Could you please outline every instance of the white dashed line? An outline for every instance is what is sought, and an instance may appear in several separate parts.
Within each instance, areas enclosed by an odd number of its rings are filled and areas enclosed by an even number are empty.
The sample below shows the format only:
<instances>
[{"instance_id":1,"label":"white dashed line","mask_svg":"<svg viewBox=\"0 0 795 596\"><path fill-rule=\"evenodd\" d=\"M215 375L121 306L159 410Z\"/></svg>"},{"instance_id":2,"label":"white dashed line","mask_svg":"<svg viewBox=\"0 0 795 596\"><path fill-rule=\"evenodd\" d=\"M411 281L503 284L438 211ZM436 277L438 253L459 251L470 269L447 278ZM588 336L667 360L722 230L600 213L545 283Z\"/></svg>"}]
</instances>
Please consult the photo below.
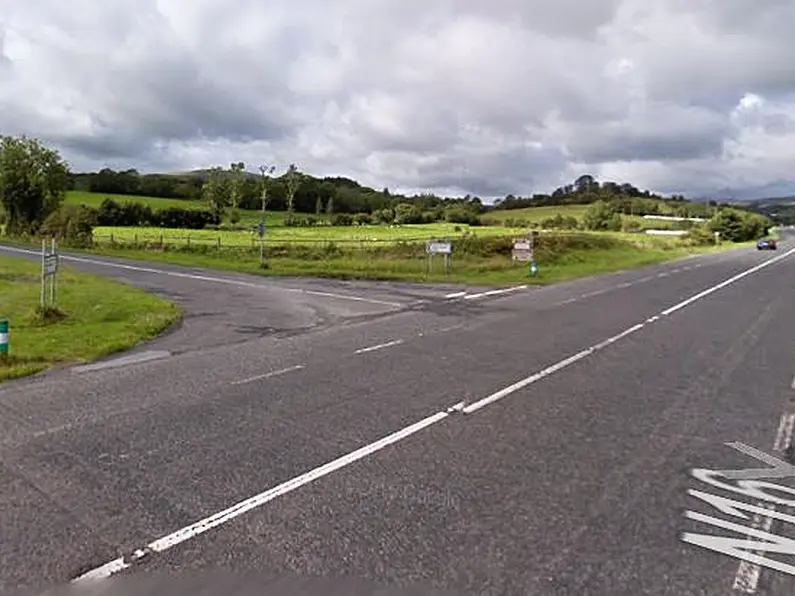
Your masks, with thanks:
<instances>
[{"instance_id":1,"label":"white dashed line","mask_svg":"<svg viewBox=\"0 0 795 596\"><path fill-rule=\"evenodd\" d=\"M234 385L238 385L250 383L255 381L262 380L282 375L291 372L303 369L303 364L294 366L279 370L273 371L241 380L235 381L230 384Z\"/></svg>"},{"instance_id":2,"label":"white dashed line","mask_svg":"<svg viewBox=\"0 0 795 596\"><path fill-rule=\"evenodd\" d=\"M359 349L354 352L356 354L361 354L371 352L398 345L402 344L404 340L395 340L389 342L368 347Z\"/></svg>"},{"instance_id":3,"label":"white dashed line","mask_svg":"<svg viewBox=\"0 0 795 596\"><path fill-rule=\"evenodd\" d=\"M472 294L467 294L463 296L463 300L472 300L481 298L489 296L493 296L505 294L518 291L529 287L526 285L515 286L515 287L493 290Z\"/></svg>"}]
</instances>

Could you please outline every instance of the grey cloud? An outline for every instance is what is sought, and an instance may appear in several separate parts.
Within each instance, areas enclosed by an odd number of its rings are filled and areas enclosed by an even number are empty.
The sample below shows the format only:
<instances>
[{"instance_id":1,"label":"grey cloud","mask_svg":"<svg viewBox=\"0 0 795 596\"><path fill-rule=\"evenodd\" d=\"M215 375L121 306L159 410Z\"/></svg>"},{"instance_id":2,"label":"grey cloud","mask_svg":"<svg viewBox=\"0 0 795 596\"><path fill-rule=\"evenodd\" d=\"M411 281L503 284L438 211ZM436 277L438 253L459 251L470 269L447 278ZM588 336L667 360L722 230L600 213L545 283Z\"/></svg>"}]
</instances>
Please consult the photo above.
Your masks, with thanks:
<instances>
[{"instance_id":1,"label":"grey cloud","mask_svg":"<svg viewBox=\"0 0 795 596\"><path fill-rule=\"evenodd\" d=\"M622 121L578 129L568 145L575 160L590 164L617 161L651 161L686 160L720 155L723 149L724 141L730 131L730 123L728 118L719 114L696 108L684 108L668 105L652 106L641 115L629 118Z\"/></svg>"},{"instance_id":2,"label":"grey cloud","mask_svg":"<svg viewBox=\"0 0 795 596\"><path fill-rule=\"evenodd\" d=\"M670 0L653 4L646 0L562 0L556 4L540 0L425 0L420 4L398 0L274 1L266 6L255 0L138 0L61 2L42 0L33 5L0 0L0 130L34 134L59 145L75 167L125 166L175 170L228 162L237 155L248 162L297 162L305 171L354 176L369 184L393 188L456 189L485 197L549 190L569 179L574 168L584 164L644 187L758 188L772 180L788 180L787 160L795 159L795 40L788 28L795 19L795 0ZM769 101L755 111L735 112L739 100L750 91Z\"/></svg>"}]
</instances>

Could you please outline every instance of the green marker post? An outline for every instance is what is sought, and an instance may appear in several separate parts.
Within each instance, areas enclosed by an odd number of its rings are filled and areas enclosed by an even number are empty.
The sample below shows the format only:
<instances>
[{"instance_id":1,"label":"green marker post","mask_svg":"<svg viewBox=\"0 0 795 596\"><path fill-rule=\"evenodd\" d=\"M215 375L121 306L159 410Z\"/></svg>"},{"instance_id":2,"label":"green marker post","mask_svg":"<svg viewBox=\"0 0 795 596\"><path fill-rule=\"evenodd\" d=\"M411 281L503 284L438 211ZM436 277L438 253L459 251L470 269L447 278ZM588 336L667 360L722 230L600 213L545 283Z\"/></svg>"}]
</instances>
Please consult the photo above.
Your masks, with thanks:
<instances>
[{"instance_id":1,"label":"green marker post","mask_svg":"<svg viewBox=\"0 0 795 596\"><path fill-rule=\"evenodd\" d=\"M538 267L535 261L531 260L529 263L528 268L528 276L531 277L536 277L538 272Z\"/></svg>"},{"instance_id":2,"label":"green marker post","mask_svg":"<svg viewBox=\"0 0 795 596\"><path fill-rule=\"evenodd\" d=\"M4 358L8 356L9 332L9 324L7 319L0 319L0 358Z\"/></svg>"}]
</instances>

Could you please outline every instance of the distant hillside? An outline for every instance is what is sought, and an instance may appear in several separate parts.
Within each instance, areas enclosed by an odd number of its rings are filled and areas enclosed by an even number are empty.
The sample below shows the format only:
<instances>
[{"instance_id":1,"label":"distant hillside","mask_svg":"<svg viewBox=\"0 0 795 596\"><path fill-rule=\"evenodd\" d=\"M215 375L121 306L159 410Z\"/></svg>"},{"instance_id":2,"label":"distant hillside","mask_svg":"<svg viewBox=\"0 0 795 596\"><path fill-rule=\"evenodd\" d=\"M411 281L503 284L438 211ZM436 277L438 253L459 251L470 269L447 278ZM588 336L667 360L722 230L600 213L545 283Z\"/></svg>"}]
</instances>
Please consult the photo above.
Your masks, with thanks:
<instances>
[{"instance_id":1,"label":"distant hillside","mask_svg":"<svg viewBox=\"0 0 795 596\"><path fill-rule=\"evenodd\" d=\"M745 204L746 208L752 211L766 216L778 224L785 225L795 225L795 196L787 196L783 197L773 197L758 199L752 201Z\"/></svg>"},{"instance_id":2,"label":"distant hillside","mask_svg":"<svg viewBox=\"0 0 795 596\"><path fill-rule=\"evenodd\" d=\"M495 210L508 210L567 205L587 205L600 201L610 201L625 214L667 214L688 217L708 217L718 204L714 201L703 203L694 202L681 195L664 196L638 188L628 182L598 181L592 176L584 175L548 194L534 194L530 196L509 195L485 206L479 197L468 195L464 197L443 197L428 193L410 196L393 193L386 188L379 190L365 186L347 177L317 177L300 172L300 184L294 198L294 211L306 213L373 213L401 208L403 213L414 212L410 219L421 219L432 211L459 209L454 218L462 223L470 222L475 215ZM77 173L72 175L73 189L79 191L193 201L201 201L203 183L213 174L210 169L154 174L141 174L135 170L116 171L104 169L97 172ZM261 205L261 177L256 173L247 171L241 189L239 207L243 209L258 209ZM268 208L274 212L287 209L287 182L283 175L270 179L268 189ZM223 170L227 175L232 176L230 170ZM440 217L437 212L432 219Z\"/></svg>"}]
</instances>

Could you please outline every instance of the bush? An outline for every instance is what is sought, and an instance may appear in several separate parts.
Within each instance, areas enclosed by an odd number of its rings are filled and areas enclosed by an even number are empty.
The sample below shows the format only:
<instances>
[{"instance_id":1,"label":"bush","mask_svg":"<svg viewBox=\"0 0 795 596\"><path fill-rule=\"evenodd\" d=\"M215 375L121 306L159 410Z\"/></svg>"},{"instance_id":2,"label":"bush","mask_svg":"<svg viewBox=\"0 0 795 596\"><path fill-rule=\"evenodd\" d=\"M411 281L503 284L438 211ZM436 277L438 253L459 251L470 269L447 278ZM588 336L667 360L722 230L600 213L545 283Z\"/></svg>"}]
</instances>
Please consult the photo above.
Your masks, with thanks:
<instances>
[{"instance_id":1,"label":"bush","mask_svg":"<svg viewBox=\"0 0 795 596\"><path fill-rule=\"evenodd\" d=\"M639 221L632 219L627 219L623 221L621 228L623 232L638 233L643 230L643 225Z\"/></svg>"},{"instance_id":2,"label":"bush","mask_svg":"<svg viewBox=\"0 0 795 596\"><path fill-rule=\"evenodd\" d=\"M45 220L41 227L40 231L43 236L56 238L63 245L79 248L87 248L93 246L93 228L97 221L96 211L86 206L67 205L50 214Z\"/></svg>"},{"instance_id":3,"label":"bush","mask_svg":"<svg viewBox=\"0 0 795 596\"><path fill-rule=\"evenodd\" d=\"M373 223L373 219L371 215L367 213L358 213L353 216L353 220L356 225L368 225Z\"/></svg>"},{"instance_id":4,"label":"bush","mask_svg":"<svg viewBox=\"0 0 795 596\"><path fill-rule=\"evenodd\" d=\"M767 234L771 223L766 217L733 209L722 209L708 223L709 230L713 232L719 232L722 240L734 242L742 242L759 239Z\"/></svg>"},{"instance_id":5,"label":"bush","mask_svg":"<svg viewBox=\"0 0 795 596\"><path fill-rule=\"evenodd\" d=\"M540 223L541 227L545 229L557 229L574 230L579 228L579 221L574 216L564 216L559 213L553 217L544 219Z\"/></svg>"},{"instance_id":6,"label":"bush","mask_svg":"<svg viewBox=\"0 0 795 596\"><path fill-rule=\"evenodd\" d=\"M399 225L406 224L420 224L425 223L423 213L418 206L406 203L400 203L395 207L394 214L394 223Z\"/></svg>"},{"instance_id":7,"label":"bush","mask_svg":"<svg viewBox=\"0 0 795 596\"><path fill-rule=\"evenodd\" d=\"M336 226L351 226L354 222L354 218L352 215L345 213L338 213L331 216L331 225Z\"/></svg>"},{"instance_id":8,"label":"bush","mask_svg":"<svg viewBox=\"0 0 795 596\"><path fill-rule=\"evenodd\" d=\"M467 208L457 206L448 208L445 212L445 221L452 223L467 224L471 226L478 226L482 224L481 220L477 213Z\"/></svg>"},{"instance_id":9,"label":"bush","mask_svg":"<svg viewBox=\"0 0 795 596\"><path fill-rule=\"evenodd\" d=\"M701 226L690 229L684 237L686 243L693 246L703 246L715 243L714 233L709 230L707 226Z\"/></svg>"},{"instance_id":10,"label":"bush","mask_svg":"<svg viewBox=\"0 0 795 596\"><path fill-rule=\"evenodd\" d=\"M596 231L621 231L622 223L621 215L618 213L613 205L604 201L597 201L589 206L583 218L583 222L586 229Z\"/></svg>"},{"instance_id":11,"label":"bush","mask_svg":"<svg viewBox=\"0 0 795 596\"><path fill-rule=\"evenodd\" d=\"M120 204L111 199L105 199L100 205L97 211L97 224L103 226L129 227L148 226L187 229L202 229L210 225L220 225L220 218L208 210L197 210L178 207L171 207L156 211L152 210L148 205L136 202L127 202Z\"/></svg>"}]
</instances>

